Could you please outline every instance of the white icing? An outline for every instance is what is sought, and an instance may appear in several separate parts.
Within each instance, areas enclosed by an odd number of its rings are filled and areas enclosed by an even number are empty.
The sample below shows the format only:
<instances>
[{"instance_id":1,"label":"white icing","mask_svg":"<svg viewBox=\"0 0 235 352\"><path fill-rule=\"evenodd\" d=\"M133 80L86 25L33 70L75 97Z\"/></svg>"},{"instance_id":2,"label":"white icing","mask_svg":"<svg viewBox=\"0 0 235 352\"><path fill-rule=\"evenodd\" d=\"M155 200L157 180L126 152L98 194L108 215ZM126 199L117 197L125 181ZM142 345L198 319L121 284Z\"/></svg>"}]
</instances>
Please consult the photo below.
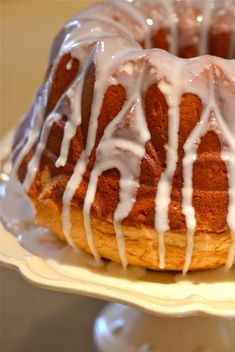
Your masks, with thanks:
<instances>
[{"instance_id":1,"label":"white icing","mask_svg":"<svg viewBox=\"0 0 235 352\"><path fill-rule=\"evenodd\" d=\"M204 1L203 4L202 22L201 37L199 43L199 54L201 55L205 55L208 51L208 45L209 31L211 24L212 18L212 14L215 4L213 1Z\"/></svg>"},{"instance_id":2,"label":"white icing","mask_svg":"<svg viewBox=\"0 0 235 352\"><path fill-rule=\"evenodd\" d=\"M27 130L28 135L23 137L22 140L25 144L24 145L22 141L21 149L19 153L13 166L13 172L15 175L20 166L23 160L23 159L31 149L35 143L39 135L39 134L42 124L44 116L45 110L44 106L42 106L42 98L39 94L39 96L37 96L30 112L31 117L30 121L32 126L31 129Z\"/></svg>"},{"instance_id":3,"label":"white icing","mask_svg":"<svg viewBox=\"0 0 235 352\"><path fill-rule=\"evenodd\" d=\"M91 174L86 197L84 203L83 213L84 215L84 223L88 236L89 242L93 243L92 239L93 237L90 222L90 210L94 199L97 186L98 178L104 171L114 168L118 169L120 176L119 187L120 185L119 201L118 205L114 213L113 220L114 227L116 234L120 258L125 269L128 263L125 251L125 242L121 227L122 220L127 217L134 204L136 194L138 187L138 182L140 171L140 163L145 154L145 144L150 137L144 117L144 113L142 104L141 87L145 72L145 65L141 64L140 66L130 71L126 69L126 64L124 67L124 78L120 81L126 90L126 102L120 112L107 128L97 149L95 165ZM130 119L132 125L130 130L125 132L127 138L116 138L116 131L122 129L128 129L125 125L126 119ZM140 76L136 83L134 90L132 85L136 79L136 75L140 72ZM139 140L133 141L131 140L137 136ZM131 77L126 78L126 74Z\"/></svg>"},{"instance_id":4,"label":"white icing","mask_svg":"<svg viewBox=\"0 0 235 352\"><path fill-rule=\"evenodd\" d=\"M125 13L126 13L138 23L140 24L144 31L145 47L145 48L150 49L151 47L151 24L150 27L147 21L146 23L146 19L140 11L134 6L129 2L125 0L121 0L117 1L113 0L109 0L109 4L110 3L115 7L119 8Z\"/></svg>"},{"instance_id":5,"label":"white icing","mask_svg":"<svg viewBox=\"0 0 235 352\"><path fill-rule=\"evenodd\" d=\"M187 228L187 235L188 239L187 248L185 256L184 273L188 271L191 261L193 250L193 237L196 227L196 223L195 210L192 203L193 193L193 164L197 157L197 152L198 142L203 135L207 132L207 128L208 122L213 105L212 101L213 77L211 77L210 82L209 97L209 102L206 107L202 115L199 123L195 127L188 138L184 146L184 152L185 154L183 160L183 177L184 183L182 191L182 195L183 199L182 204L182 210L185 217L186 224ZM197 143L194 142L197 141Z\"/></svg>"},{"instance_id":6,"label":"white icing","mask_svg":"<svg viewBox=\"0 0 235 352\"><path fill-rule=\"evenodd\" d=\"M155 203L155 227L159 236L159 267L164 270L165 264L165 248L164 233L169 230L168 210L171 199L172 179L176 170L178 155L178 133L180 117L179 111L179 107L181 96L181 76L183 73L183 61L179 60L169 60L165 68L164 73L165 81L159 83L159 87L167 99L168 109L168 117L169 121L168 128L168 146L166 150L167 153L166 158L166 167L160 178L157 188Z\"/></svg>"},{"instance_id":7,"label":"white icing","mask_svg":"<svg viewBox=\"0 0 235 352\"><path fill-rule=\"evenodd\" d=\"M68 156L69 151L70 143L72 139L75 135L78 127L81 123L81 118L82 110L81 112L82 98L82 94L84 82L87 70L92 62L94 61L95 50L91 51L90 58L88 58L87 63L84 68L79 75L70 89L67 93L67 97L69 98L71 109L70 115L65 127L63 138L61 146L60 155L56 162L56 167L65 166Z\"/></svg>"},{"instance_id":8,"label":"white icing","mask_svg":"<svg viewBox=\"0 0 235 352\"><path fill-rule=\"evenodd\" d=\"M100 72L96 68L96 79L94 89L92 109L91 113L87 139L86 143L86 147L76 165L72 176L69 181L63 196L62 223L63 221L64 232L69 243L73 243L71 236L71 228L70 213L71 209L70 205L75 192L80 184L88 162L90 154L95 144L96 134L98 123L99 112L100 112L105 92L108 87L108 83L106 77L109 77L109 72L112 66L115 67L119 55L121 56L130 50L129 44L127 48L125 41L117 40L116 46L117 50L117 56L114 56L112 40L108 40L97 43L96 59L95 63L97 68L100 68ZM89 246L91 251L97 260L100 258L96 250L89 230L89 226L85 220L85 224L87 231L87 237ZM103 60L112 57L112 59L106 67L102 66Z\"/></svg>"},{"instance_id":9,"label":"white icing","mask_svg":"<svg viewBox=\"0 0 235 352\"><path fill-rule=\"evenodd\" d=\"M235 251L235 174L234 118L234 97L235 71L235 60L228 60L207 56L186 60L180 59L162 50L142 50L137 42L141 42L140 28L147 48L151 48L151 29L165 28L169 29L171 39L169 43L171 53L178 54L178 27L175 1L164 2L165 19L161 16L161 26L153 21L159 1L148 0L148 4L155 4L154 9L155 13L150 13L148 18L141 10L140 0L124 1L110 1L108 5L103 4L84 11L73 19L66 27L59 54L49 78L40 90L30 113L31 117L30 124L23 137L25 143L21 149L14 166L14 172L17 172L24 158L38 140L34 154L28 165L26 176L23 184L25 189L29 189L39 169L41 156L45 148L52 124L62 118L64 106L69 99L70 106L59 156L55 167L66 166L71 141L82 121L82 95L85 75L91 64L95 64L95 80L90 120L85 148L76 164L63 195L62 221L64 233L68 243L74 246L71 219L71 202L83 178L92 150L96 146L96 161L91 173L83 208L84 225L90 250L96 259L100 259L94 240L90 214L96 193L99 176L105 171L115 168L119 171L119 202L112 217L120 258L124 267L128 265L122 222L129 214L136 200L136 194L139 186L140 166L145 153L145 144L150 138L144 112L143 95L151 84L157 83L165 98L168 106L168 142L166 146L166 168L162 173L156 190L155 211L155 226L159 240L159 267L165 269L165 249L164 233L170 229L168 213L171 200L172 183L178 160L178 132L180 120L179 107L182 95L186 93L196 94L200 98L204 108L200 121L193 129L184 146L183 170L182 209L185 217L187 230L187 247L185 253L184 274L190 267L193 251L193 238L196 227L196 214L192 203L193 195L193 164L197 157L197 148L202 138L210 129L218 133L221 143L221 155L227 166L229 188L228 192L229 198L227 222L232 238L231 248L228 254L227 267L231 267L234 261ZM79 61L79 72L71 84L63 94L52 112L44 119L46 105L54 71L61 57L68 52ZM101 139L96 145L98 122L104 96L110 84L122 85L126 92L126 99L120 112L107 126ZM208 46L208 32L211 25L212 10L219 11L222 7L215 1L205 3L202 13L196 20L202 24L199 52L205 54ZM111 15L117 10L122 12L126 17L124 21L117 22ZM233 56L234 44L231 39L229 56ZM70 70L72 66L71 59L65 69ZM224 106L219 106L220 99L224 100ZM222 87L217 81L223 81ZM229 0L233 7L234 2Z\"/></svg>"},{"instance_id":10,"label":"white icing","mask_svg":"<svg viewBox=\"0 0 235 352\"><path fill-rule=\"evenodd\" d=\"M66 66L66 68L68 71L71 70L73 62L73 59L70 59Z\"/></svg>"},{"instance_id":11,"label":"white icing","mask_svg":"<svg viewBox=\"0 0 235 352\"><path fill-rule=\"evenodd\" d=\"M168 20L168 25L170 28L170 41L169 39L170 48L169 48L171 53L175 55L177 55L178 51L178 33L177 18L174 7L174 0L168 0L170 1L166 1L166 5Z\"/></svg>"},{"instance_id":12,"label":"white icing","mask_svg":"<svg viewBox=\"0 0 235 352\"><path fill-rule=\"evenodd\" d=\"M79 14L76 18L79 20L97 20L108 23L110 25L114 28L117 28L120 32L120 30L130 37L131 38L133 38L133 35L131 31L121 23L114 20L110 17L101 13L96 13L98 12L93 10L95 9L92 7L80 13Z\"/></svg>"},{"instance_id":13,"label":"white icing","mask_svg":"<svg viewBox=\"0 0 235 352\"><path fill-rule=\"evenodd\" d=\"M205 60L208 61L208 88L201 91L205 94L204 98L206 101L203 113L201 114L200 121L195 127L189 136L184 146L184 151L185 155L183 159L183 174L184 184L182 192L183 199L182 204L183 212L185 216L187 228L188 243L185 257L184 274L189 270L193 252L193 237L196 227L196 220L195 211L192 203L193 191L193 163L197 157L197 148L201 139L207 132L211 130L217 133L220 138L222 132L223 138L221 141L222 157L226 160L228 167L227 167L229 183L229 201L227 222L232 234L234 240L235 219L234 206L235 206L234 195L234 168L235 146L235 141L234 137L225 123L225 116L222 115L219 107L215 93L215 90L218 84L218 80L221 80L221 71L216 68L222 60L213 58L212 59L205 57ZM232 64L227 64L227 68L230 68L230 75L228 75L227 80L231 77L233 81L229 84L234 85L235 69ZM234 256L234 243L233 243L230 251L229 258L232 257L231 250ZM229 261L231 267L234 260L233 258L227 261ZM235 122L231 121L230 120L231 128ZM224 151L228 149L230 156Z\"/></svg>"},{"instance_id":14,"label":"white icing","mask_svg":"<svg viewBox=\"0 0 235 352\"><path fill-rule=\"evenodd\" d=\"M23 142L19 144L13 152L12 158L14 154L19 150L17 157L14 163L12 173L16 176L18 170L24 158L29 152L34 145L38 138L40 133L43 122L46 107L48 98L49 91L51 87L51 83L53 79L54 69L52 69L50 75L46 81L38 91L34 100L33 104L25 118L23 119L27 119L30 115L29 126L25 127L24 133L21 140Z\"/></svg>"},{"instance_id":15,"label":"white icing","mask_svg":"<svg viewBox=\"0 0 235 352\"><path fill-rule=\"evenodd\" d=\"M29 190L30 187L33 181L36 176L39 169L40 164L41 156L45 148L45 147L50 130L53 124L54 123L62 118L61 114L53 112L54 113L51 113L47 119L46 124L43 125L42 130L42 134L40 140L37 145L36 149L33 156L28 165L28 169L23 183L23 186L25 190Z\"/></svg>"}]
</instances>

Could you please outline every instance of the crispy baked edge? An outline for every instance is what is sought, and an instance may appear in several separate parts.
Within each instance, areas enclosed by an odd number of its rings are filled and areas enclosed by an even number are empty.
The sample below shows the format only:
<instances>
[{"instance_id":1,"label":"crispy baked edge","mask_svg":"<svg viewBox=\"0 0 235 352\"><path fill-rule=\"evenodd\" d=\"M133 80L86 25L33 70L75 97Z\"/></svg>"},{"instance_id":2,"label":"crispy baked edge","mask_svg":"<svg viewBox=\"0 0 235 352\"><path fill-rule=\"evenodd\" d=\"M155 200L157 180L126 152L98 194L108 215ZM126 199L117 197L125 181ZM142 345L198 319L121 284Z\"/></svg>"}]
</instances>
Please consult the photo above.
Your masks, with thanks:
<instances>
[{"instance_id":1,"label":"crispy baked edge","mask_svg":"<svg viewBox=\"0 0 235 352\"><path fill-rule=\"evenodd\" d=\"M155 270L159 270L158 241L158 233L152 228L144 226L139 227L123 225L122 229L125 236L126 252L128 263L132 265ZM221 233L212 233L199 231L194 234L194 244L193 255L190 270L211 269L218 268L225 265L229 248L231 244L231 235L229 231ZM98 219L91 216L91 221L95 245L97 250L101 257L120 263L120 260L115 233L111 219L103 220ZM66 241L63 231L61 219L61 211L57 203L50 199L38 199L35 204L36 210L36 223L51 230L60 240ZM165 259L165 270L173 270L177 271L183 269L187 240L186 232L167 231L165 235L166 254ZM81 210L72 208L71 211L71 218L72 226L71 233L75 246L89 253L90 252L83 223L83 215Z\"/></svg>"}]
</instances>

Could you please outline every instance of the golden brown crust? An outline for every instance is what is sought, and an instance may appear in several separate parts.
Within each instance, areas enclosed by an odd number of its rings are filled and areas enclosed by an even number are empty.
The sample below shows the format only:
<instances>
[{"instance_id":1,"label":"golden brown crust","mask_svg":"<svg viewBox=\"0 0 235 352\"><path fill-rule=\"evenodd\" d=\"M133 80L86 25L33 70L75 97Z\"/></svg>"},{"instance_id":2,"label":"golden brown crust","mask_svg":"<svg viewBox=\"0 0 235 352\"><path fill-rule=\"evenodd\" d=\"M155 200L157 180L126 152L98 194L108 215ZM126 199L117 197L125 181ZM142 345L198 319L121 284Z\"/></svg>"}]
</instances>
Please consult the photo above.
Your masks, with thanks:
<instances>
[{"instance_id":1,"label":"golden brown crust","mask_svg":"<svg viewBox=\"0 0 235 352\"><path fill-rule=\"evenodd\" d=\"M197 220L197 230L220 233L228 230L226 221L228 198L228 188L226 168L220 154L220 143L217 135L213 132L208 132L202 139L198 149L198 156L193 169L193 204L195 208ZM148 89L145 95L145 106L146 118L151 135L151 140L146 145L146 154L141 164L140 185L137 194L137 199L129 215L123 222L129 226L134 224L154 227L154 200L158 182L165 167L165 161L166 153L165 148L168 138L168 109L163 95L155 83ZM38 179L44 168L49 168L50 178L45 188L35 189L31 197L35 199L40 196L46 199L52 198L60 207L64 190L76 163L84 147L84 132L87 128L78 127L77 132L70 145L69 155L67 164L62 168L55 168L55 162L59 155L64 130L65 120L61 120L53 125L48 138L47 144L42 156ZM170 226L173 231L186 231L185 220L181 209L182 199L181 191L183 186L182 169L183 146L189 134L199 120L202 109L201 101L196 95L186 94L181 99L180 110L179 148L178 152L179 158L176 171L174 176L169 213ZM92 215L103 221L107 218L111 218L119 200L119 174L117 170L108 170L99 177L96 195L92 208ZM107 124L115 117L120 110L125 99L125 90L120 86L111 86L107 90L99 118L99 125L96 138L96 146L99 141ZM74 208L81 209L92 169L95 161L95 147L91 154L87 168L80 186L76 192L72 202ZM23 162L19 171L20 179L23 180L30 155Z\"/></svg>"},{"instance_id":2,"label":"golden brown crust","mask_svg":"<svg viewBox=\"0 0 235 352\"><path fill-rule=\"evenodd\" d=\"M208 132L202 139L198 149L198 156L193 169L193 204L195 208L197 220L197 230L220 233L228 229L226 221L228 198L228 188L226 168L220 154L220 143L217 135L213 132ZM140 185L137 195L137 200L128 217L123 221L127 225L140 224L153 227L154 223L154 202L157 186L161 173L165 167L165 159L166 155L165 148L168 138L168 108L163 95L155 83L145 92L145 108L146 118L151 135L151 140L146 145L146 153L141 165ZM51 198L61 206L61 199L69 177L72 173L75 165L84 147L88 114L84 113L83 117L85 121L77 130L76 135L72 138L67 164L62 168L55 168L55 162L59 155L63 136L66 117L62 120L53 124L41 159L39 177L46 166L50 172L50 178L46 188L37 189L33 195L34 200L40 196L43 189L43 197ZM181 190L183 185L182 172L183 144L199 119L203 107L198 97L191 94L184 94L181 99L180 110L179 148L178 152L179 158L176 171L174 176L169 213L170 226L172 230L182 231L186 229L185 220L181 209L182 197ZM102 220L112 216L119 199L119 173L115 170L110 170L103 173L99 179L95 200L92 209L92 215ZM110 86L105 95L99 118L99 124L96 139L96 146L102 136L105 128L108 124L119 112L125 99L125 90L120 86ZM73 199L73 204L75 208L81 209L92 169L95 161L95 146L93 150L82 182ZM23 182L28 163L33 153L32 149L24 160L19 170L19 178ZM83 110L90 110L89 100Z\"/></svg>"},{"instance_id":3,"label":"golden brown crust","mask_svg":"<svg viewBox=\"0 0 235 352\"><path fill-rule=\"evenodd\" d=\"M124 225L122 228L125 235L126 251L129 264L155 270L159 268L158 245L158 235L152 228L145 226L136 227L135 225L131 226ZM200 231L195 233L194 240L194 250L190 270L209 269L222 267L226 262L227 254L231 241L231 234L227 231L220 234ZM111 218L104 221L91 217L91 220L95 245L101 257L120 263L116 239ZM170 231L165 234L166 251L165 264L165 269L170 270L183 270L185 252L187 241L185 233ZM50 229L57 235L59 239L65 240L63 233L61 221L60 210L57 204L50 199L45 200L39 200L37 203L37 214L36 219L37 223ZM72 209L71 213L72 225L72 235L75 245L86 252L90 253L83 224L83 216L81 212L76 209Z\"/></svg>"}]
</instances>

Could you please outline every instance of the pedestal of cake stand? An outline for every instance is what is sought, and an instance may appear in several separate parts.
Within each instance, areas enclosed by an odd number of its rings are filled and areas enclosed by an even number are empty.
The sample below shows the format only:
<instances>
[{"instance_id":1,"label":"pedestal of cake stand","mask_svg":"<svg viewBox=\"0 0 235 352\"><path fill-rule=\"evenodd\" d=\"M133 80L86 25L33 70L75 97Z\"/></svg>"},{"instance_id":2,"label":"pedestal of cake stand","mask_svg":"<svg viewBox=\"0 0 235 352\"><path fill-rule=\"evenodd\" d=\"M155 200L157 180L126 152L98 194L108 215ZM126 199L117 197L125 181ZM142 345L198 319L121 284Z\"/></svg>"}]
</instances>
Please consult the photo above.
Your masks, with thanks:
<instances>
[{"instance_id":1,"label":"pedestal of cake stand","mask_svg":"<svg viewBox=\"0 0 235 352\"><path fill-rule=\"evenodd\" d=\"M235 350L235 321L232 321L215 318L198 316L179 318L169 318L152 316L132 308L115 303L111 303L106 306L96 320L94 327L94 335L95 341L100 352L202 352L226 352Z\"/></svg>"}]
</instances>

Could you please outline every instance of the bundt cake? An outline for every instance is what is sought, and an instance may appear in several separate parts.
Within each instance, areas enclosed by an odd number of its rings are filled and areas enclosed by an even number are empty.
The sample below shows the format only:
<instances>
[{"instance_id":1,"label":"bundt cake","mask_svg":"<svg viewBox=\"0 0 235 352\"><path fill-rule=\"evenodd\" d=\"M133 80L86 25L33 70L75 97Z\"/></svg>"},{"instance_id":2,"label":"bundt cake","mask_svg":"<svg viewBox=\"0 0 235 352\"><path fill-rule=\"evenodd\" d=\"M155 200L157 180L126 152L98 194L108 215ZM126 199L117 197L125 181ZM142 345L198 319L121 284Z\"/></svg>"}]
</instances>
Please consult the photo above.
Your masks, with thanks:
<instances>
[{"instance_id":1,"label":"bundt cake","mask_svg":"<svg viewBox=\"0 0 235 352\"><path fill-rule=\"evenodd\" d=\"M97 4L83 11L67 23L57 36L52 47L47 73L30 110L16 130L12 153L13 174L17 176L35 207L37 223L52 230L54 234L74 247L92 253L97 260L102 257L120 263L125 267L130 264L152 269L184 270L216 268L226 265L229 269L235 262L235 41L235 0L205 1L118 0Z\"/></svg>"}]
</instances>

